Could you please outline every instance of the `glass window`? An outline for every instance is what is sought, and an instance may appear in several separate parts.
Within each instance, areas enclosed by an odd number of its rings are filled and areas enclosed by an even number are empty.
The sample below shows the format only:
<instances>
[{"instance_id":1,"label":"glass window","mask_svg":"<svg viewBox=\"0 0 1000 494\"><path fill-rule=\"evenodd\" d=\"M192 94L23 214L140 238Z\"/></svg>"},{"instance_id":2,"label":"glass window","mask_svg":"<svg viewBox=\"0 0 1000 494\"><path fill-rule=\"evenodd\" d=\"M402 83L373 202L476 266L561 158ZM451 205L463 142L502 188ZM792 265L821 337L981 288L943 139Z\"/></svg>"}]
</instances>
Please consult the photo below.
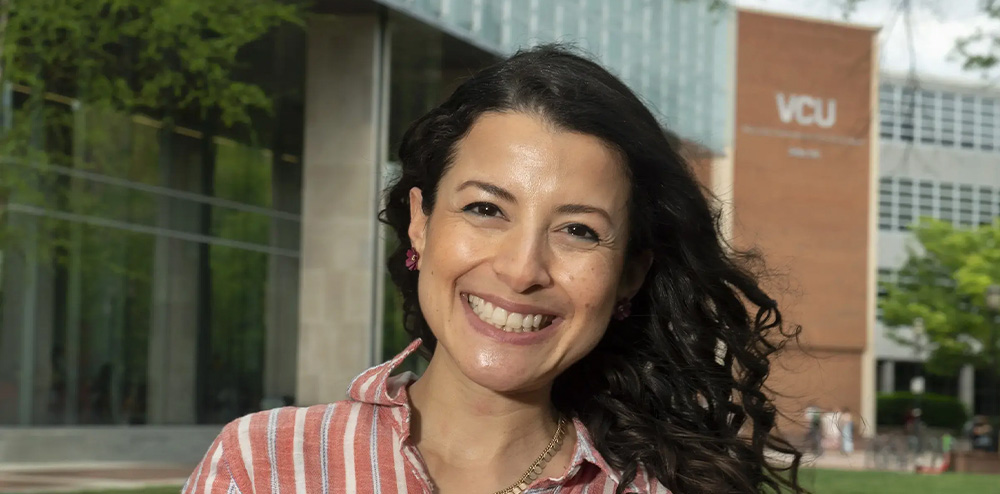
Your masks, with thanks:
<instances>
[{"instance_id":1,"label":"glass window","mask_svg":"<svg viewBox=\"0 0 1000 494\"><path fill-rule=\"evenodd\" d=\"M293 403L295 390L295 357L274 348L274 328L280 328L282 339L297 340L302 124L302 96L292 96L304 82L303 33L296 28L280 32L240 53L249 74L242 81L273 90L274 115L255 115L253 128L229 129L192 114L178 120L174 129L148 117L97 110L86 105L60 110L60 118L45 122L46 131L74 136L69 149L76 158L71 168L26 169L24 176L57 196L73 199L40 204L18 190L11 203L37 208L9 212L9 221L0 226L0 250L4 250L0 288L0 425L222 424L273 402ZM284 369L281 377L264 368L265 357ZM277 61L273 43L279 40L289 53ZM11 341L31 342L30 353ZM16 243L20 248L6 251L7 241ZM32 373L21 372L33 360ZM25 226L36 233L25 237Z\"/></svg>"},{"instance_id":2,"label":"glass window","mask_svg":"<svg viewBox=\"0 0 1000 494\"><path fill-rule=\"evenodd\" d=\"M893 181L892 177L881 177L879 187L879 226L880 230L891 230L893 226Z\"/></svg>"},{"instance_id":3,"label":"glass window","mask_svg":"<svg viewBox=\"0 0 1000 494\"><path fill-rule=\"evenodd\" d=\"M965 226L970 226L974 224L973 211L973 188L969 185L961 185L959 188L959 224Z\"/></svg>"},{"instance_id":4,"label":"glass window","mask_svg":"<svg viewBox=\"0 0 1000 494\"><path fill-rule=\"evenodd\" d=\"M906 229L913 223L914 217L913 209L914 207L914 185L912 180L908 179L900 179L898 183L898 217L897 228L902 229Z\"/></svg>"},{"instance_id":5,"label":"glass window","mask_svg":"<svg viewBox=\"0 0 1000 494\"><path fill-rule=\"evenodd\" d=\"M920 217L934 217L934 212L933 182L920 181L919 186L918 208Z\"/></svg>"},{"instance_id":6,"label":"glass window","mask_svg":"<svg viewBox=\"0 0 1000 494\"><path fill-rule=\"evenodd\" d=\"M955 221L954 208L954 184L941 184L940 186L939 219L950 222Z\"/></svg>"},{"instance_id":7,"label":"glass window","mask_svg":"<svg viewBox=\"0 0 1000 494\"><path fill-rule=\"evenodd\" d=\"M978 205L978 224L991 224L993 216L992 210L993 200L993 189L986 186L981 186L978 190L977 207Z\"/></svg>"}]
</instances>

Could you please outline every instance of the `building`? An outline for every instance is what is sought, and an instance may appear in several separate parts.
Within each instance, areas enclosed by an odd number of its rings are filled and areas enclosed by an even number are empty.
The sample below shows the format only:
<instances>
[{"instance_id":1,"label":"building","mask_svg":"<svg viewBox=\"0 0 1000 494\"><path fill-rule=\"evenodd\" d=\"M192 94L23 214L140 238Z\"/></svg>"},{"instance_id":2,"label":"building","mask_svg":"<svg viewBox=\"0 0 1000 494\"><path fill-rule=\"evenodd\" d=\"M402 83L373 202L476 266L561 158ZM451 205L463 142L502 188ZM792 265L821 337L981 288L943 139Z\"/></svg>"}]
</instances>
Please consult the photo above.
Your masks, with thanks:
<instances>
[{"instance_id":1,"label":"building","mask_svg":"<svg viewBox=\"0 0 1000 494\"><path fill-rule=\"evenodd\" d=\"M255 139L225 130L198 115L179 115L173 127L155 118L90 109L69 95L47 94L49 108L63 120L61 149L53 150L56 141L32 137L32 147L60 152L68 159L57 166L22 156L6 157L24 186L5 193L0 274L0 462L91 461L113 460L190 462L199 458L222 424L242 414L290 402L304 405L341 399L351 377L399 349L401 343L392 290L386 290L382 264L385 242L375 216L393 158L392 148L409 122L438 102L462 77L521 46L553 40L576 42L618 73L650 103L673 131L722 155L728 143L732 12L708 10L702 2L523 0L459 2L444 0L320 0L314 3L305 28L282 28L247 48L245 78L273 94L275 110L254 120ZM3 122L11 124L28 94L9 85L3 92Z\"/></svg>"},{"instance_id":2,"label":"building","mask_svg":"<svg viewBox=\"0 0 1000 494\"><path fill-rule=\"evenodd\" d=\"M915 238L907 229L923 216L951 222L957 227L972 227L993 222L1000 212L1000 90L982 85L941 80L924 77L912 78L901 75L884 74L879 88L880 126L881 144L880 148L878 277L881 282L894 283L898 281L897 273L907 259L908 247L915 245ZM909 391L911 379L920 374L926 355L918 355L912 347L901 345L888 337L888 329L879 321L875 345L878 361L878 392ZM926 375L926 391L958 397L975 414L999 414L1000 410L991 409L988 371L977 371L967 364L956 377Z\"/></svg>"},{"instance_id":3,"label":"building","mask_svg":"<svg viewBox=\"0 0 1000 494\"><path fill-rule=\"evenodd\" d=\"M800 437L804 409L812 404L828 411L848 407L860 418L859 424L874 424L874 352L869 342L873 339L875 312L876 207L874 190L879 160L875 118L877 78L877 29L849 24L824 22L744 10L736 13L733 54L735 99L732 106L731 151L713 164L712 190L732 207L732 243L739 248L759 247L769 268L766 286L781 308L787 328L802 327L798 341L787 346L775 363L768 384L775 395L784 420L778 423L794 440ZM874 428L861 426L860 433L871 434Z\"/></svg>"}]
</instances>

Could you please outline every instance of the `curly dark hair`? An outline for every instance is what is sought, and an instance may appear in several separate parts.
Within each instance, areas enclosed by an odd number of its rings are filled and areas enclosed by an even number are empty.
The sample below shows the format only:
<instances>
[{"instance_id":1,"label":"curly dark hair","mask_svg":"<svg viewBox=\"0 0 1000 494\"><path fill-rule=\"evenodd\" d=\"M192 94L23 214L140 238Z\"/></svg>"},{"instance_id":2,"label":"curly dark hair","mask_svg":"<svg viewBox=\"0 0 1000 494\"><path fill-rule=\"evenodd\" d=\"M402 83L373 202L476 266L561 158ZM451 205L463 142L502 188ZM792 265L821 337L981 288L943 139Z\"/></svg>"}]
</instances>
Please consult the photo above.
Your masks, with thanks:
<instances>
[{"instance_id":1,"label":"curly dark hair","mask_svg":"<svg viewBox=\"0 0 1000 494\"><path fill-rule=\"evenodd\" d=\"M623 475L618 493L626 490L641 467L671 491L681 494L755 493L769 490L803 492L797 478L801 454L788 442L774 434L777 410L763 387L770 370L770 357L800 330L784 328L776 302L761 289L755 269L759 255L733 251L719 232L719 215L654 116L624 83L594 62L559 45L545 45L520 52L471 76L444 102L412 124L402 138L398 153L402 166L401 176L389 189L381 219L393 229L400 243L388 260L389 273L403 296L404 326L431 354L437 342L421 313L417 292L418 272L404 268L410 218L408 194L413 186L422 189L424 212L432 213L439 181L452 161L456 146L479 116L487 112L523 112L539 116L559 128L595 136L617 149L625 161L630 182L629 214L630 234L627 255L650 251L654 261L633 303L633 317L612 322L596 348L555 380L552 399L558 411L579 418L587 427L601 455ZM791 463L774 464L765 456L772 451L786 455Z\"/></svg>"}]
</instances>

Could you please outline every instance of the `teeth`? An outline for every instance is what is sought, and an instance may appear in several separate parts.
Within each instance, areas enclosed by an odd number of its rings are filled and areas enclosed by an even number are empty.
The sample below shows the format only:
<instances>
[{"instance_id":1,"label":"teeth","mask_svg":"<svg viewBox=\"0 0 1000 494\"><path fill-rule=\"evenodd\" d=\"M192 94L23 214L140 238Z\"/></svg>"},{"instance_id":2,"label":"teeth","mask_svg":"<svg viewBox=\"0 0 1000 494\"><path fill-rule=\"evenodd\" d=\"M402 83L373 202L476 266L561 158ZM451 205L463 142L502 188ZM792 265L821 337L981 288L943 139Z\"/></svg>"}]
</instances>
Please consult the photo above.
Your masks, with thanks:
<instances>
[{"instance_id":1,"label":"teeth","mask_svg":"<svg viewBox=\"0 0 1000 494\"><path fill-rule=\"evenodd\" d=\"M522 327L522 322L524 318L521 314L517 313L510 313L507 318L505 327L505 331L510 331L521 332L523 328Z\"/></svg>"},{"instance_id":2,"label":"teeth","mask_svg":"<svg viewBox=\"0 0 1000 494\"><path fill-rule=\"evenodd\" d=\"M497 307L493 310L491 321L494 325L499 326L505 326L508 318L508 313L505 309Z\"/></svg>"},{"instance_id":3,"label":"teeth","mask_svg":"<svg viewBox=\"0 0 1000 494\"><path fill-rule=\"evenodd\" d=\"M499 307L494 307L491 303L473 295L468 295L468 301L474 313L482 320L506 332L532 332L538 330L550 322L548 316L529 314L523 314L511 312Z\"/></svg>"}]
</instances>

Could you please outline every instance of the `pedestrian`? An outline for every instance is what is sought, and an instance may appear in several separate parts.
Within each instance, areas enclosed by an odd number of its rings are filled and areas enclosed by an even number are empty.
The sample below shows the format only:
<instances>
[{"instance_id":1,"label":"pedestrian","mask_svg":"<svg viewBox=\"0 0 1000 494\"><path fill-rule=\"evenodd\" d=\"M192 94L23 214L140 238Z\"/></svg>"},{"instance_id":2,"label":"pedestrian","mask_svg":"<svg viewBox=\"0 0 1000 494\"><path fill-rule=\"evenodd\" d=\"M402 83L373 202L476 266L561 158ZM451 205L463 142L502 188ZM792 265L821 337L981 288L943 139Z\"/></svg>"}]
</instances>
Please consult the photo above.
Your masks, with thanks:
<instances>
[{"instance_id":1,"label":"pedestrian","mask_svg":"<svg viewBox=\"0 0 1000 494\"><path fill-rule=\"evenodd\" d=\"M845 455L850 455L854 450L854 443L853 439L854 429L853 417L848 407L842 407L839 419L839 425L841 436L841 453Z\"/></svg>"},{"instance_id":2,"label":"pedestrian","mask_svg":"<svg viewBox=\"0 0 1000 494\"><path fill-rule=\"evenodd\" d=\"M822 410L814 404L810 404L805 410L805 416L808 427L806 442L808 450L817 456L822 455L822 418L823 414Z\"/></svg>"}]
</instances>

